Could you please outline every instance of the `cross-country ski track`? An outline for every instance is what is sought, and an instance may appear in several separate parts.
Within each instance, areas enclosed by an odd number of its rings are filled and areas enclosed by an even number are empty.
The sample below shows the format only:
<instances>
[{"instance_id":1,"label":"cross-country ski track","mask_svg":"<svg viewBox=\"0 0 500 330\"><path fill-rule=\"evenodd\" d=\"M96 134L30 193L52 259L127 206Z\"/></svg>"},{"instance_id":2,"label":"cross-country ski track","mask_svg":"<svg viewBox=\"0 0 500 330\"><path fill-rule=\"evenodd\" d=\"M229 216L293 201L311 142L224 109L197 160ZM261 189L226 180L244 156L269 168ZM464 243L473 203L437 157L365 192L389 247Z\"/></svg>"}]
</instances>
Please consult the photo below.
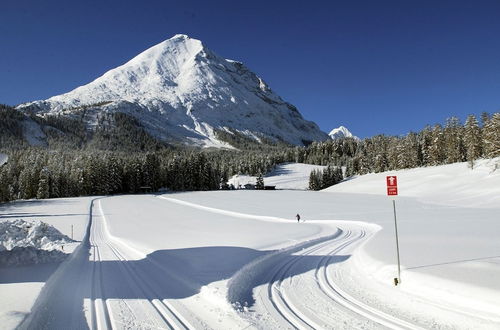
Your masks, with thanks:
<instances>
[{"instance_id":1,"label":"cross-country ski track","mask_svg":"<svg viewBox=\"0 0 500 330\"><path fill-rule=\"evenodd\" d=\"M254 227L267 222L287 225L318 227L322 235L289 242L274 249L254 252L252 259L247 260L225 276L216 277L224 283L214 287L223 291L227 305L232 302L232 312L221 310L219 301L205 297L202 291L212 283L199 284L187 274L177 272L176 265L163 263L146 249L116 235L109 229L107 217L116 213L116 206L134 203L132 196L99 198L92 201L89 210L89 228L82 243L46 284L31 313L19 327L26 329L206 329L212 328L311 329L362 328L367 329L420 329L432 326L425 318L413 317L410 312L396 314L383 305L369 293L366 300L362 291L351 292L356 285L352 266L348 265L356 248L365 243L379 230L378 226L361 222L317 220L309 220L304 224L272 216L254 215L208 207L170 197L176 195L146 196L137 197L158 209L195 210L201 214L210 213L221 219L251 221ZM414 299L415 304L427 304L425 300ZM443 313L462 314L456 311L443 311ZM191 261L179 259L181 263ZM110 198L113 203L105 204ZM441 306L433 306L440 311Z\"/></svg>"}]
</instances>

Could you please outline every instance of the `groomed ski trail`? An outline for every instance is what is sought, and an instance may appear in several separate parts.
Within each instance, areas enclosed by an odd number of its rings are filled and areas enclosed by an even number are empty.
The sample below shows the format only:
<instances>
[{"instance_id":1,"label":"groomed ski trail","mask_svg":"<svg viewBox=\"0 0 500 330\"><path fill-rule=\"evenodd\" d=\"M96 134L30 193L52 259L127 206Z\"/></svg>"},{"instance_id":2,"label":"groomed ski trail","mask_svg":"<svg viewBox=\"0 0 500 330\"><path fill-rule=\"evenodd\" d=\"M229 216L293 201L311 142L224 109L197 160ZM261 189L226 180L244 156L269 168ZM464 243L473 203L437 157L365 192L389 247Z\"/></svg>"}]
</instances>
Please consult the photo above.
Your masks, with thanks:
<instances>
[{"instance_id":1,"label":"groomed ski trail","mask_svg":"<svg viewBox=\"0 0 500 330\"><path fill-rule=\"evenodd\" d=\"M188 329L205 328L201 323L193 325L166 300L161 298L157 291L161 284L152 279L149 273L165 272L163 268L134 249L129 248L118 239L111 236L107 229L103 212L99 200L93 200L89 209L89 223L87 233L82 243L73 254L50 279L40 296L31 314L21 325L20 329L139 329ZM140 269L134 265L134 260L140 259L143 264L148 263Z\"/></svg>"},{"instance_id":2,"label":"groomed ski trail","mask_svg":"<svg viewBox=\"0 0 500 330\"><path fill-rule=\"evenodd\" d=\"M257 260L244 267L239 273L253 273L257 277L265 273L267 285L258 287L254 289L255 306L250 313L243 313L258 328L335 329L342 327L363 327L373 329L381 328L396 329L423 329L417 325L379 310L364 303L350 295L347 290L342 288L342 278L345 268L340 266L344 260L339 255L350 256L359 245L367 241L377 230L371 225L360 222L342 221L311 221L307 223L329 223L333 226L339 226L343 228L338 234L310 241L303 242L275 253L271 256L263 256L261 261ZM160 198L183 205L211 212L245 218L251 218L263 221L290 221L276 217L253 215L209 207L160 195ZM232 287L249 286L237 281L253 281L246 275L240 277L237 273L229 284L229 299L239 307L244 306L245 301L238 301L238 294L231 293ZM319 310L312 310L310 306L314 305L313 298L322 301L323 306L328 305L327 312ZM306 290L311 299L305 300L296 294L301 289ZM309 276L310 272L304 273L300 269L313 269L313 277ZM303 265L311 262L311 256L320 256L312 259L316 263L312 266ZM297 286L297 281L304 285Z\"/></svg>"}]
</instances>

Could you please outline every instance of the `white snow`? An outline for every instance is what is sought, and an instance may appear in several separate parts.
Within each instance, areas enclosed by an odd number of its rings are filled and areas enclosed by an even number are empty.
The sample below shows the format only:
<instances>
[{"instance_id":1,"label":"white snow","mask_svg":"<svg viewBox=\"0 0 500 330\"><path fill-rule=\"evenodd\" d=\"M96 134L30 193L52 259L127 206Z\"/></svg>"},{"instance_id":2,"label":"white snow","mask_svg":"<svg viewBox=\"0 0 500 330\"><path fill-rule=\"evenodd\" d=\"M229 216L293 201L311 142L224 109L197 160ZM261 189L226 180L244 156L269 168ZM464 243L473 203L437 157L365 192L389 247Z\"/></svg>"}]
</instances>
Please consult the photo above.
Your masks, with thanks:
<instances>
[{"instance_id":1,"label":"white snow","mask_svg":"<svg viewBox=\"0 0 500 330\"><path fill-rule=\"evenodd\" d=\"M359 139L358 137L353 135L346 127L342 126L339 127L334 129L330 131L329 135L331 139L335 139L348 138L352 138L356 140L360 140Z\"/></svg>"},{"instance_id":2,"label":"white snow","mask_svg":"<svg viewBox=\"0 0 500 330\"><path fill-rule=\"evenodd\" d=\"M73 225L73 238L78 241L82 240L85 234L88 218L89 198L67 198L43 200L26 200L0 204L0 227L11 220L28 222L35 220L46 223L71 238ZM14 329L30 311L44 284L57 268L58 263L49 263L47 264L35 264L12 267L0 266L0 315L1 329ZM64 244L64 253L71 253L79 243ZM30 240L28 244L43 247L45 244L35 244L35 240ZM36 258L42 257L51 253L36 253ZM28 256L33 257L34 252ZM32 253L34 248L30 248Z\"/></svg>"},{"instance_id":3,"label":"white snow","mask_svg":"<svg viewBox=\"0 0 500 330\"><path fill-rule=\"evenodd\" d=\"M60 114L78 117L82 106L88 106L86 117L90 125L95 124L96 113L121 111L135 116L151 134L168 141L182 141L197 145L222 146L215 136L213 130L231 128L240 132L251 131L255 134L274 138L280 138L292 144L302 145L304 140L325 140L329 138L315 123L304 120L295 108L284 101L267 86L260 78L239 62L226 60L210 50L199 40L183 35L177 35L146 50L126 63L109 71L89 84L77 88L67 93L52 97L44 101L37 101L21 105L17 108L23 109L28 106L35 106L41 114Z\"/></svg>"},{"instance_id":4,"label":"white snow","mask_svg":"<svg viewBox=\"0 0 500 330\"><path fill-rule=\"evenodd\" d=\"M326 166L297 163L284 163L276 166L274 170L267 174L263 177L265 185L274 186L278 189L297 190L307 190L309 185L309 179L310 173L314 170L323 170ZM250 184L255 185L258 177L245 175L235 175L228 180L228 184L232 184L236 188L241 187L243 190L245 184Z\"/></svg>"},{"instance_id":5,"label":"white snow","mask_svg":"<svg viewBox=\"0 0 500 330\"><path fill-rule=\"evenodd\" d=\"M27 221L20 219L15 220L8 220L0 222L0 266L12 266L63 261L66 256L64 246L74 241L62 234L56 229L46 223L37 220ZM67 251L72 251L68 247Z\"/></svg>"},{"instance_id":6,"label":"white snow","mask_svg":"<svg viewBox=\"0 0 500 330\"><path fill-rule=\"evenodd\" d=\"M401 194L396 200L402 264L401 285L394 288L393 279L396 275L394 229L392 201L385 196L385 173L358 177L321 192L281 190L277 191L249 191L245 190L175 193L160 195L116 196L96 200L91 210L92 225L88 245L81 245L47 283L24 326L63 328L94 327L91 320L101 326L156 328L164 327L213 329L274 328L366 328L496 329L500 327L499 240L500 177L494 168L498 160L479 160L472 171L466 163L393 172L398 178ZM0 321L5 329L15 328L23 317L12 311L27 310L4 302ZM0 294L9 301L16 301L18 282L6 284L4 273L0 273ZM297 223L295 216L298 212L305 222ZM50 209L53 201L39 201ZM479 188L471 184L480 179ZM455 190L460 190L459 203ZM28 212L18 207L17 213ZM432 193L432 201L424 196Z\"/></svg>"},{"instance_id":7,"label":"white snow","mask_svg":"<svg viewBox=\"0 0 500 330\"><path fill-rule=\"evenodd\" d=\"M0 153L0 166L4 165L8 160L8 155L6 154Z\"/></svg>"},{"instance_id":8,"label":"white snow","mask_svg":"<svg viewBox=\"0 0 500 330\"><path fill-rule=\"evenodd\" d=\"M23 130L23 134L27 142L32 146L47 146L46 140L46 136L43 132L40 126L34 121L31 119L27 118L22 121Z\"/></svg>"},{"instance_id":9,"label":"white snow","mask_svg":"<svg viewBox=\"0 0 500 330\"><path fill-rule=\"evenodd\" d=\"M28 221L19 219L15 220L8 220L0 222L0 251L10 251L16 247L32 247L37 249L48 250L60 249L61 245L69 243L71 240L67 236L62 234L52 226L38 220Z\"/></svg>"}]
</instances>

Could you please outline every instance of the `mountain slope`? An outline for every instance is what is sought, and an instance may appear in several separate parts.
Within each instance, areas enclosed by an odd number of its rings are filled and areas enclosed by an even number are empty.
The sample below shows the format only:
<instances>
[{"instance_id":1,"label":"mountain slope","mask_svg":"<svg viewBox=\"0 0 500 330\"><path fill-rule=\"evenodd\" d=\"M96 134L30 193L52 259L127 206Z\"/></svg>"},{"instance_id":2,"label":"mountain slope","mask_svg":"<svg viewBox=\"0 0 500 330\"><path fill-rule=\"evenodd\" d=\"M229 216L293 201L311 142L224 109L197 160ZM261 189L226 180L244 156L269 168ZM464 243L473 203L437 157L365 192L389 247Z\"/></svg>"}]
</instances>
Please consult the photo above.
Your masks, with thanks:
<instances>
[{"instance_id":1,"label":"mountain slope","mask_svg":"<svg viewBox=\"0 0 500 330\"><path fill-rule=\"evenodd\" d=\"M52 97L46 100L23 104L18 107L43 115L55 115L80 116L91 126L98 124L98 119L103 112L123 112L135 116L149 133L165 141L176 142L206 146L222 146L215 133L220 130L231 134L235 132L258 139L264 137L297 145L301 145L314 140L324 140L329 137L320 130L316 124L305 120L294 106L284 101L267 86L264 81L239 62L224 59L205 47L202 42L184 35L177 35L150 48L123 65L109 71L89 84L77 88L65 94Z\"/></svg>"}]
</instances>

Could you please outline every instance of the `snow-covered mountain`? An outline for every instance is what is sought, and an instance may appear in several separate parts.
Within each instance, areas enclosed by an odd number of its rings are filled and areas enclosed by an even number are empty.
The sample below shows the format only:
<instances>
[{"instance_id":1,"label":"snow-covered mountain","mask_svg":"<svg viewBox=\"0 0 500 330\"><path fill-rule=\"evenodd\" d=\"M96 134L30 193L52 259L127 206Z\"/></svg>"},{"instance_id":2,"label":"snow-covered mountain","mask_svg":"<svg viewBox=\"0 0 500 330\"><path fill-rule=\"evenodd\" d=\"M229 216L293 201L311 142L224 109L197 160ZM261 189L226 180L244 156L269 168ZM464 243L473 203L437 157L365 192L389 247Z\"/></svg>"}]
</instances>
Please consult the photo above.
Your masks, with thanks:
<instances>
[{"instance_id":1,"label":"snow-covered mountain","mask_svg":"<svg viewBox=\"0 0 500 330\"><path fill-rule=\"evenodd\" d=\"M358 137L353 135L346 127L342 126L339 127L334 129L327 135L329 135L331 139L350 138L352 138L356 140L360 140L359 139Z\"/></svg>"},{"instance_id":2,"label":"snow-covered mountain","mask_svg":"<svg viewBox=\"0 0 500 330\"><path fill-rule=\"evenodd\" d=\"M109 71L89 84L77 88L65 94L55 96L45 100L22 104L18 108L35 112L41 115L56 115L83 116L89 125L95 125L103 113L123 112L136 117L146 130L154 136L169 142L180 142L203 146L220 146L224 144L216 138L216 131L221 130L231 134L237 132L258 140L262 137L285 141L300 146L308 141L329 139L327 134L321 131L315 123L305 120L294 106L286 102L269 88L263 80L239 62L222 58L207 48L201 41L179 34L148 49L126 63Z\"/></svg>"}]
</instances>

